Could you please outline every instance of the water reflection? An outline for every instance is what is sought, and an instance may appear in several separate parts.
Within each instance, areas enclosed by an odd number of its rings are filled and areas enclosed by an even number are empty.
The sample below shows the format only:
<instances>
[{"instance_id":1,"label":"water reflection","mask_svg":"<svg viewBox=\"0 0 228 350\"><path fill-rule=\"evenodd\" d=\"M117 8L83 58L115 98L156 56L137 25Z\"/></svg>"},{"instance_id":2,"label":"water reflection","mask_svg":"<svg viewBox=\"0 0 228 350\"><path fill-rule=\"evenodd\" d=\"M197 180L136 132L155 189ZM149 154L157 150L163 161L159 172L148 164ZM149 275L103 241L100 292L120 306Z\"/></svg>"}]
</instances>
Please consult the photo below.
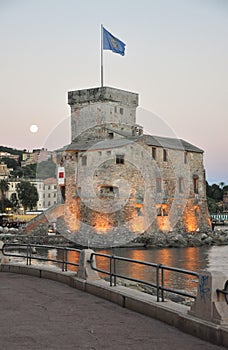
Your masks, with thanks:
<instances>
[{"instance_id":1,"label":"water reflection","mask_svg":"<svg viewBox=\"0 0 228 350\"><path fill-rule=\"evenodd\" d=\"M141 261L145 261L184 269L186 270L195 271L215 269L221 271L221 269L228 271L228 267L226 265L227 247L206 247L171 248L155 249L149 249L139 248L135 249L125 248L116 248L104 250L99 250L98 252L110 255L115 255ZM117 261L116 266L116 270L117 274L149 282L155 283L156 277L156 268L129 262ZM165 286L169 288L174 288L180 290L185 290L192 293L192 292L196 291L196 277L192 276L186 276L182 274L171 271L165 271L164 276ZM56 260L61 260L63 257L61 250L52 249L48 251L44 251L40 254ZM105 271L109 271L110 265L109 259L104 257L96 257L97 267ZM71 251L68 254L68 262L79 263L79 253ZM68 265L68 271L77 271L78 267ZM61 263L55 263L60 268L62 267ZM101 274L102 277L106 277L106 274ZM54 264L50 262L49 264Z\"/></svg>"},{"instance_id":2,"label":"water reflection","mask_svg":"<svg viewBox=\"0 0 228 350\"><path fill-rule=\"evenodd\" d=\"M208 253L208 247L204 248L188 247L190 248L174 248L152 249L135 249L115 248L111 250L103 250L99 252L107 254L112 254L137 260L150 262L163 265L181 268L187 270L193 271L206 270L208 266L208 260L206 257ZM118 274L127 276L145 281L149 281L155 283L156 275L156 269L152 267L120 261L117 261L117 272ZM165 286L169 288L172 287L181 290L191 291L196 290L196 277L192 276L186 276L182 274L171 271L165 271L164 276ZM97 260L97 266L105 270L109 270L109 259L99 258Z\"/></svg>"},{"instance_id":3,"label":"water reflection","mask_svg":"<svg viewBox=\"0 0 228 350\"><path fill-rule=\"evenodd\" d=\"M99 250L98 252L144 261L175 267L198 272L201 270L210 270L223 271L228 277L228 266L227 262L228 250L228 246L206 246L202 247L175 248L149 249L139 248L135 249L125 248L115 248L108 250ZM156 273L155 268L147 266L126 262L118 261L116 265L117 273L121 275L124 275L146 281L153 282L155 281ZM185 278L184 275L175 273L170 271L165 271L165 285L176 289L185 290L191 292L196 289L195 277L189 276ZM38 249L36 256L48 258L59 261L63 259L63 252L59 249L42 250ZM109 271L109 259L102 257L97 257L97 266L105 271ZM78 252L68 251L68 261L75 263L79 263L79 256ZM61 270L62 264L58 262L56 263L46 261L43 263L58 266ZM78 267L68 265L68 271L77 271ZM40 264L41 262L33 259L33 264Z\"/></svg>"},{"instance_id":4,"label":"water reflection","mask_svg":"<svg viewBox=\"0 0 228 350\"><path fill-rule=\"evenodd\" d=\"M213 246L208 252L208 262L209 260L208 266L208 270L218 271L222 271L224 274L228 276L228 246Z\"/></svg>"}]
</instances>

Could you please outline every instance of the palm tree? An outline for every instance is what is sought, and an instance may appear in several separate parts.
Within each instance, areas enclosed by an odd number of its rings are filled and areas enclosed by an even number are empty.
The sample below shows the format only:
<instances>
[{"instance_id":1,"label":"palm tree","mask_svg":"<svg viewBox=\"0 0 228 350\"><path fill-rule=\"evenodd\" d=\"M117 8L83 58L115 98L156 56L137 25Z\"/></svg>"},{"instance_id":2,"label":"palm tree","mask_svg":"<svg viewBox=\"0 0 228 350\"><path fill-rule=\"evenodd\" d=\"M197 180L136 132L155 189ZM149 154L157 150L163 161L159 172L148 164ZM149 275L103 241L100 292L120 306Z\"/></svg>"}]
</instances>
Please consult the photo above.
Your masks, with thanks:
<instances>
[{"instance_id":1,"label":"palm tree","mask_svg":"<svg viewBox=\"0 0 228 350\"><path fill-rule=\"evenodd\" d=\"M225 183L224 182L220 182L219 185L223 191L223 187L225 186Z\"/></svg>"},{"instance_id":2,"label":"palm tree","mask_svg":"<svg viewBox=\"0 0 228 350\"><path fill-rule=\"evenodd\" d=\"M6 193L9 189L9 184L6 180L2 179L4 180L0 180L0 191L2 208L1 208L3 213L5 209L5 205Z\"/></svg>"}]
</instances>

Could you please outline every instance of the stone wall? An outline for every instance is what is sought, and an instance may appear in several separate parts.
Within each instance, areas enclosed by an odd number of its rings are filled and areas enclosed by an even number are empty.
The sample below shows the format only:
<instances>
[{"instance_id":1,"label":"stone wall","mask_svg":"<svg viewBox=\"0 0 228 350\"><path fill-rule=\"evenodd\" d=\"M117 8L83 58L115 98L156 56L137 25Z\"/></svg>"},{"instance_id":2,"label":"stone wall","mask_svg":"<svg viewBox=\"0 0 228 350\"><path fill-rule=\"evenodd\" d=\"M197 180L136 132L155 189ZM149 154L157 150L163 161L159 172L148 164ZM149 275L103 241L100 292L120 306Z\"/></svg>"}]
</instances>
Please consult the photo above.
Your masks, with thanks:
<instances>
[{"instance_id":1,"label":"stone wall","mask_svg":"<svg viewBox=\"0 0 228 350\"><path fill-rule=\"evenodd\" d=\"M51 224L56 223L58 218L62 216L64 212L64 205L60 204L57 204L47 210L43 213L37 216L31 220L27 223L24 230L26 235L31 234L41 234L46 233L48 232L48 228Z\"/></svg>"},{"instance_id":2,"label":"stone wall","mask_svg":"<svg viewBox=\"0 0 228 350\"><path fill-rule=\"evenodd\" d=\"M62 217L57 224L66 235L72 235L74 239L81 244L92 241L101 246L115 242L131 240L141 234L152 235L159 233L178 232L194 232L210 230L210 222L206 199L205 176L203 161L203 151L192 145L182 140L163 138L157 139L153 136L143 134L142 127L137 130L136 119L136 110L139 95L112 88L106 87L69 92L68 102L71 107L72 141L62 158L61 165L65 167L65 203ZM151 151L156 147L156 157Z\"/></svg>"},{"instance_id":3,"label":"stone wall","mask_svg":"<svg viewBox=\"0 0 228 350\"><path fill-rule=\"evenodd\" d=\"M189 152L185 161L184 150L167 149L167 160L163 161L163 147L157 147L157 156L155 161L151 156L151 147L147 146L146 141L142 138L135 142L130 142L124 147L101 150L92 149L82 154L87 157L87 163L83 167L80 154L76 157L71 151L71 156L65 158L66 182L65 223L64 233L71 232L75 237L80 235L80 242L88 239L92 240L92 235L106 235L112 232L121 232L128 237L134 238L144 232L149 235L161 232L204 232L210 230L210 223L206 200L205 183L205 177L203 165L203 153ZM119 153L124 155L124 164L116 164L116 157ZM157 179L161 179L161 189L157 189ZM194 178L197 178L197 192L194 186Z\"/></svg>"},{"instance_id":4,"label":"stone wall","mask_svg":"<svg viewBox=\"0 0 228 350\"><path fill-rule=\"evenodd\" d=\"M138 96L137 94L124 91L117 89L104 87L106 88L85 89L85 90L72 91L68 93L68 102L71 108L71 122L72 140L79 136L88 129L107 123L123 123L133 125L135 124L136 116L136 108L138 105Z\"/></svg>"}]
</instances>

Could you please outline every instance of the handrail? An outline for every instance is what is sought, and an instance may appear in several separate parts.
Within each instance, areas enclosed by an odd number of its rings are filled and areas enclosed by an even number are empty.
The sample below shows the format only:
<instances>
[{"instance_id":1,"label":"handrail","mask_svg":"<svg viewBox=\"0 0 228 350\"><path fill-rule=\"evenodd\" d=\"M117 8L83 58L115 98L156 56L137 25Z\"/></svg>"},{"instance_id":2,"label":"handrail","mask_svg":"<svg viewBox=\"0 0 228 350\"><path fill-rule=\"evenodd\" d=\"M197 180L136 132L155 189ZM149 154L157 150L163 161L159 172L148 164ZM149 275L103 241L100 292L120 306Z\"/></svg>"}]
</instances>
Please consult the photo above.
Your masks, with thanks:
<instances>
[{"instance_id":1,"label":"handrail","mask_svg":"<svg viewBox=\"0 0 228 350\"><path fill-rule=\"evenodd\" d=\"M142 261L118 256L99 253L94 253L91 254L89 262L92 269L99 272L109 275L110 279L110 286L116 286L116 279L117 277L128 280L133 281L156 288L157 294L157 300L159 303L160 299L164 302L164 291L172 292L172 293L183 296L191 298L196 299L195 295L188 293L184 291L181 291L166 287L164 284L164 271L171 271L183 274L188 275L199 277L199 274L196 272L178 268L167 266L161 264L157 264L149 262ZM156 282L151 282L135 278L120 274L116 272L116 261L121 261L139 264L152 267L156 269ZM94 257L98 256L110 259L109 260L109 265L110 267L109 271L98 268L93 265ZM161 296L159 295L161 291Z\"/></svg>"},{"instance_id":2,"label":"handrail","mask_svg":"<svg viewBox=\"0 0 228 350\"><path fill-rule=\"evenodd\" d=\"M196 299L196 296L187 292L165 287L165 271L171 271L187 275L199 277L199 273L192 271L150 262L132 259L113 255L104 254L96 252L92 252L89 261L91 269L101 273L109 275L110 286L117 284L116 277L132 281L133 281L152 287L156 288L157 301L164 301L164 291L172 292L172 293L186 297ZM5 243L2 248L3 255L8 256L24 258L26 259L26 264L31 265L33 260L48 261L61 264L62 266L62 271L67 271L69 265L78 267L80 263L75 263L68 261L68 252L72 251L80 254L82 250L78 249L58 246L49 245L14 243ZM119 261L134 263L145 266L148 266L155 269L156 275L155 281L147 281L117 273L116 262ZM36 255L33 249L54 249L62 251L62 259L56 259L48 257L41 257ZM94 261L93 257L100 257L98 256L109 259L109 271L93 266ZM14 248L21 248L26 250L25 254L17 253L11 253L7 250Z\"/></svg>"},{"instance_id":3,"label":"handrail","mask_svg":"<svg viewBox=\"0 0 228 350\"><path fill-rule=\"evenodd\" d=\"M67 271L68 269L68 265L75 266L79 267L79 263L75 263L68 261L68 251L72 251L76 252L80 254L81 250L79 249L65 247L49 245L32 244L14 243L5 243L2 248L2 252L4 256L18 257L27 259L26 260L26 265L30 265L32 264L32 260L49 261L56 263L62 264L62 271ZM39 248L44 249L56 249L62 251L62 259L47 258L38 256L35 255L34 248L37 249ZM24 248L27 254L23 254L11 253L10 252L6 250L11 248L15 249L20 248Z\"/></svg>"}]
</instances>

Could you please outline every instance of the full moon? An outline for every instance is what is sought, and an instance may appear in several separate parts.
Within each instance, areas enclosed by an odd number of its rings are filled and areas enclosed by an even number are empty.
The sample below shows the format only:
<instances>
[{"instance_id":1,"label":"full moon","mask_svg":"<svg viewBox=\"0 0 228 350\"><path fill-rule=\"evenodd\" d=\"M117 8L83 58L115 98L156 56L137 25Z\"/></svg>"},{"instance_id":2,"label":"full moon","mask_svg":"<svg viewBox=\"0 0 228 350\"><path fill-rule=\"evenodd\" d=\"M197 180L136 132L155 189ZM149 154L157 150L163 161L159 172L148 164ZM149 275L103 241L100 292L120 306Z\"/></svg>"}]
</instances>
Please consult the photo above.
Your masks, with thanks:
<instances>
[{"instance_id":1,"label":"full moon","mask_svg":"<svg viewBox=\"0 0 228 350\"><path fill-rule=\"evenodd\" d=\"M37 133L38 129L38 126L36 125L31 125L30 128L30 132L35 133Z\"/></svg>"}]
</instances>

